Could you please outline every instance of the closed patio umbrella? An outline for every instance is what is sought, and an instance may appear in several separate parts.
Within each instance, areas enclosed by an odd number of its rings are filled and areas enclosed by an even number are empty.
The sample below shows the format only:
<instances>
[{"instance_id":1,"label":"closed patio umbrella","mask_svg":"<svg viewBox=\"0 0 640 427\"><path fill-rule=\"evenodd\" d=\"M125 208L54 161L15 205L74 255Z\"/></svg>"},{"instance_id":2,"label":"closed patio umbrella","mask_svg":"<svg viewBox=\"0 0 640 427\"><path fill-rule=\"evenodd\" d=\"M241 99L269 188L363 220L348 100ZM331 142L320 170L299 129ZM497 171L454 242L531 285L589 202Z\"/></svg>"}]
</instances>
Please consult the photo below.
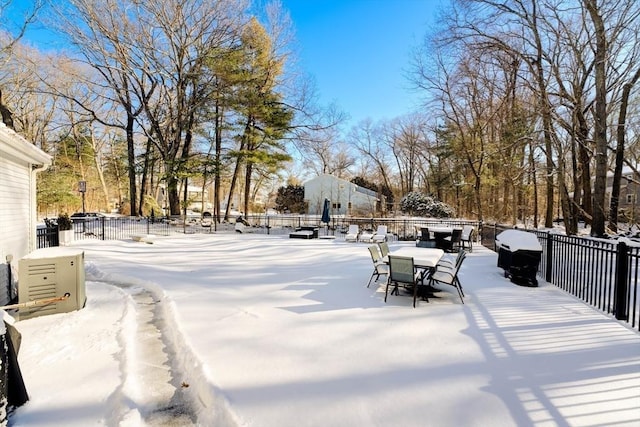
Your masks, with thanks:
<instances>
[{"instance_id":1,"label":"closed patio umbrella","mask_svg":"<svg viewBox=\"0 0 640 427\"><path fill-rule=\"evenodd\" d=\"M330 207L330 203L329 199L325 199L323 207L322 217L321 218L321 222L326 223L327 225L327 235L328 233L328 227L330 220L330 212L329 214Z\"/></svg>"}]
</instances>

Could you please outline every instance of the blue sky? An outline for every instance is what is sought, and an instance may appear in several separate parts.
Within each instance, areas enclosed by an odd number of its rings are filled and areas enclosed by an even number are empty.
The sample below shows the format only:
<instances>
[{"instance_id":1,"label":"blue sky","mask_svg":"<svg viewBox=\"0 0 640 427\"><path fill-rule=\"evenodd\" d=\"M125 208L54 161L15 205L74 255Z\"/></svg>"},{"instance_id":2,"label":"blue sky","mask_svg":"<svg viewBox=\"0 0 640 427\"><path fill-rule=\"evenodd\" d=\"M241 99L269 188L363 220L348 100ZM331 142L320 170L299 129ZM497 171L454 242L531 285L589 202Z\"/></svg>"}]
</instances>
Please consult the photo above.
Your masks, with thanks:
<instances>
[{"instance_id":1,"label":"blue sky","mask_svg":"<svg viewBox=\"0 0 640 427\"><path fill-rule=\"evenodd\" d=\"M433 22L441 1L437 0L282 0L283 7L288 10L292 19L298 41L301 64L305 71L314 78L324 104L335 101L351 118L350 124L355 124L368 117L374 120L389 119L415 111L419 106L419 94L410 89L410 83L406 77L410 64L411 50L418 45Z\"/></svg>"},{"instance_id":2,"label":"blue sky","mask_svg":"<svg viewBox=\"0 0 640 427\"><path fill-rule=\"evenodd\" d=\"M290 14L297 40L300 64L305 72L315 80L323 105L334 102L351 117L349 124L353 125L367 118L377 120L394 118L419 109L420 94L411 89L406 75L410 67L410 53L421 41L434 20L439 7L444 0L281 0L283 6ZM37 25L30 28L28 39L45 49L56 48L57 40L49 40L47 31ZM25 6L24 1L14 1L13 7L22 10ZM13 17L20 14L12 10Z\"/></svg>"}]
</instances>

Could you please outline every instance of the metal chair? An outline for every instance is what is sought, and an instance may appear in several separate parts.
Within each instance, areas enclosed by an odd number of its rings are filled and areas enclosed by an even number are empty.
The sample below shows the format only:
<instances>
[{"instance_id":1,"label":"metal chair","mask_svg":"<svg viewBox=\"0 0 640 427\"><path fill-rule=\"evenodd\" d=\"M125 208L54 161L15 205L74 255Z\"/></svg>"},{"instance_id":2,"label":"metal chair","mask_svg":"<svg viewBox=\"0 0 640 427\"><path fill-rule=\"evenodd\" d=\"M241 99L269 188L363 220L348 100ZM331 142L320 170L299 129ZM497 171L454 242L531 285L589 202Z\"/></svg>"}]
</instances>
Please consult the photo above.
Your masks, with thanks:
<instances>
[{"instance_id":1,"label":"metal chair","mask_svg":"<svg viewBox=\"0 0 640 427\"><path fill-rule=\"evenodd\" d=\"M379 250L377 245L373 245L368 248L371 256L374 268L368 283L367 287L369 287L374 276L376 276L376 281L378 281L381 275L388 275L388 267L382 260L382 256Z\"/></svg>"},{"instance_id":2,"label":"metal chair","mask_svg":"<svg viewBox=\"0 0 640 427\"><path fill-rule=\"evenodd\" d=\"M429 283L432 287L434 283L446 284L456 288L463 304L464 304L464 293L458 277L458 273L463 261L466 257L466 255L462 255L459 257L460 261L455 263L454 267L442 266L437 266L435 271L429 276Z\"/></svg>"},{"instance_id":3,"label":"metal chair","mask_svg":"<svg viewBox=\"0 0 640 427\"><path fill-rule=\"evenodd\" d=\"M443 239L444 249L448 252L452 252L460 246L462 231L462 229L453 228L451 235Z\"/></svg>"},{"instance_id":4,"label":"metal chair","mask_svg":"<svg viewBox=\"0 0 640 427\"><path fill-rule=\"evenodd\" d=\"M466 256L466 251L462 248L461 248L458 253L455 259L448 258L444 258L444 257L438 262L437 267L440 268L447 268L452 269L456 267L463 261Z\"/></svg>"},{"instance_id":5,"label":"metal chair","mask_svg":"<svg viewBox=\"0 0 640 427\"><path fill-rule=\"evenodd\" d=\"M380 242L378 244L380 251L381 255L383 258L389 254L390 250L387 242Z\"/></svg>"},{"instance_id":6,"label":"metal chair","mask_svg":"<svg viewBox=\"0 0 640 427\"><path fill-rule=\"evenodd\" d=\"M389 272L385 292L385 302L387 301L388 289L392 282L394 285L391 294L395 293L399 296L399 285L403 285L407 287L413 287L413 306L415 309L418 289L421 276L419 272L416 272L413 259L412 257L407 257L390 255L388 256L389 266ZM425 297L427 303L429 299Z\"/></svg>"},{"instance_id":7,"label":"metal chair","mask_svg":"<svg viewBox=\"0 0 640 427\"><path fill-rule=\"evenodd\" d=\"M469 225L465 225L463 228L460 241L460 246L464 249L468 244L469 251L472 252L472 245L475 232L475 230L473 226Z\"/></svg>"}]
</instances>

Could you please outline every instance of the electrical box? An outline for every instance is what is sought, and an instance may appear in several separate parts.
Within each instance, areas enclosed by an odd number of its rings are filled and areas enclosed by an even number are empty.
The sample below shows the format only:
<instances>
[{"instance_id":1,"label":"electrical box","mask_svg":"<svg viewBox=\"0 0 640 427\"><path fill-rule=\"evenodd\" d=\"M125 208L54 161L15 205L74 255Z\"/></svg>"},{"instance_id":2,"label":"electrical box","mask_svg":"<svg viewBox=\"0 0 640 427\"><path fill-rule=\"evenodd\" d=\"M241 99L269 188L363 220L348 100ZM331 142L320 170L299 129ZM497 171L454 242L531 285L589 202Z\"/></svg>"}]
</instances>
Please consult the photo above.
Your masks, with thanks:
<instances>
[{"instance_id":1,"label":"electrical box","mask_svg":"<svg viewBox=\"0 0 640 427\"><path fill-rule=\"evenodd\" d=\"M27 307L20 307L18 311L20 320L49 314L69 312L83 308L86 302L85 274L84 265L84 252L78 249L63 247L53 247L35 250L19 260L18 303L27 305ZM67 298L63 299L66 294L70 294Z\"/></svg>"}]
</instances>

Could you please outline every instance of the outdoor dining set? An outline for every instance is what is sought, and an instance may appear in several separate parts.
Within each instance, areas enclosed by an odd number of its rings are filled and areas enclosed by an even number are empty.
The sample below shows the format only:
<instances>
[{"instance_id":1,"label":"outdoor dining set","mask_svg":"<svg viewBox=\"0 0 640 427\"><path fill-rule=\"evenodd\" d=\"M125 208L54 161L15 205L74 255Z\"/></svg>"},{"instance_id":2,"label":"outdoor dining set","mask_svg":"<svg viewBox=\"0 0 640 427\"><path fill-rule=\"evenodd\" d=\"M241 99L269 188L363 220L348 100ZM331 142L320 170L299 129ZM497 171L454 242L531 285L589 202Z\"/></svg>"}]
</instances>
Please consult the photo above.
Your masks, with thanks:
<instances>
[{"instance_id":1,"label":"outdoor dining set","mask_svg":"<svg viewBox=\"0 0 640 427\"><path fill-rule=\"evenodd\" d=\"M457 249L464 248L472 250L475 228L469 224L462 227L415 225L417 235L416 246L424 248L436 248L441 249L447 252L455 252ZM386 225L379 225L375 231L371 230L360 231L358 224L350 224L345 235L345 241L350 242L365 242L374 243L387 242L392 234L388 233Z\"/></svg>"},{"instance_id":2,"label":"outdoor dining set","mask_svg":"<svg viewBox=\"0 0 640 427\"><path fill-rule=\"evenodd\" d=\"M413 307L415 307L418 295L428 302L428 295L441 290L436 285L441 284L453 286L457 291L462 302L464 305L464 293L458 277L459 270L466 256L465 248L460 248L455 258L445 256L444 250L438 248L402 247L391 252L386 241L368 247L373 264L373 271L367 285L369 288L374 278L377 283L381 276L386 276L385 297L385 303L389 293L399 295L400 287L409 290L413 296Z\"/></svg>"},{"instance_id":3,"label":"outdoor dining set","mask_svg":"<svg viewBox=\"0 0 640 427\"><path fill-rule=\"evenodd\" d=\"M469 225L462 227L432 226L416 226L416 233L417 237L415 246L404 246L391 252L387 242L389 234L385 225L379 225L376 231L366 231L360 232L358 225L351 224L345 235L345 242L363 242L374 243L368 247L373 264L373 271L367 285L368 288L374 279L377 283L381 276L386 276L385 297L385 303L389 293L399 295L401 287L411 292L413 296L413 308L419 296L428 303L428 297L439 291L438 284L453 285L464 305L464 293L458 277L458 273L468 251L472 251L472 247L475 229ZM458 253L455 257L445 253Z\"/></svg>"}]
</instances>

